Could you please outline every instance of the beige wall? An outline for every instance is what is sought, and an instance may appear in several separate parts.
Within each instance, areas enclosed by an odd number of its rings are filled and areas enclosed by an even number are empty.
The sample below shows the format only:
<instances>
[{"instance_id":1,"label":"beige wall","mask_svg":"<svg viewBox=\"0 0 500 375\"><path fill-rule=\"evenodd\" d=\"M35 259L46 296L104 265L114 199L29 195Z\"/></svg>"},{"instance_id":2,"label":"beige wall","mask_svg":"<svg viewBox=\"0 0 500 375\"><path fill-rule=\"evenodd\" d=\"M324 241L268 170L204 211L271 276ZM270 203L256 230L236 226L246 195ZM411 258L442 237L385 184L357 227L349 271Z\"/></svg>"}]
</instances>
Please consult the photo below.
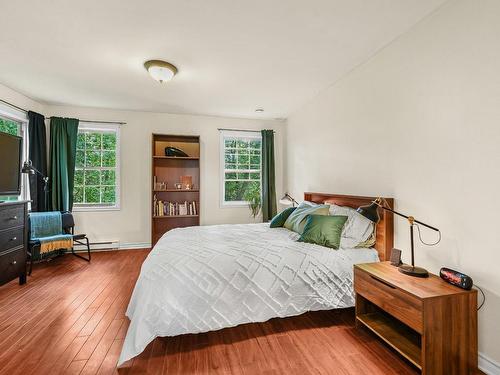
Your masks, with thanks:
<instances>
[{"instance_id":1,"label":"beige wall","mask_svg":"<svg viewBox=\"0 0 500 375\"><path fill-rule=\"evenodd\" d=\"M19 107L29 110L37 111L39 112L43 111L44 105L21 94L1 84L0 85L0 99L4 100ZM0 102L0 105L4 105L4 104Z\"/></svg>"},{"instance_id":2,"label":"beige wall","mask_svg":"<svg viewBox=\"0 0 500 375\"><path fill-rule=\"evenodd\" d=\"M277 194L282 193L282 158L284 122L278 121L247 120L205 116L197 116L109 110L75 107L63 107L49 106L45 108L45 115L70 116L87 120L123 121L127 123L121 127L121 207L120 211L76 212L75 215L79 230L87 233L93 242L119 240L122 247L139 246L150 242L151 222L150 224L151 133L200 135L201 139L201 225L224 223L245 223L254 221L247 207L221 208L220 203L219 133L218 128L261 129L275 129L277 188Z\"/></svg>"},{"instance_id":3,"label":"beige wall","mask_svg":"<svg viewBox=\"0 0 500 375\"><path fill-rule=\"evenodd\" d=\"M441 229L444 238L437 247L428 247L418 244L416 248L416 262L434 272L438 272L441 266L456 268L472 276L476 283L487 291L488 299L479 316L479 333L480 351L500 363L500 324L500 248L498 239L500 168L500 2L496 0L464 0L450 2L437 13L420 24L288 118L285 187L298 198L305 190L376 196L382 195L396 198L397 208ZM408 226L403 220L396 220L396 247L408 249ZM435 233L426 231L422 234L427 242L435 239ZM409 251L404 251L407 261Z\"/></svg>"},{"instance_id":4,"label":"beige wall","mask_svg":"<svg viewBox=\"0 0 500 375\"><path fill-rule=\"evenodd\" d=\"M238 223L246 223L261 220L252 218L248 207L220 207L219 128L251 129L275 129L276 167L276 190L278 195L282 193L283 169L283 143L285 128L285 121L250 120L205 116L181 115L73 107L45 105L35 101L0 84L0 98L20 107L37 111L47 116L69 116L87 120L122 121L128 123L121 128L121 209L117 211L75 212L77 230L88 234L92 242L111 241L120 241L121 247L136 246L147 246L150 242L151 225L150 221L151 141L151 133L200 135L201 139L201 224Z\"/></svg>"}]
</instances>

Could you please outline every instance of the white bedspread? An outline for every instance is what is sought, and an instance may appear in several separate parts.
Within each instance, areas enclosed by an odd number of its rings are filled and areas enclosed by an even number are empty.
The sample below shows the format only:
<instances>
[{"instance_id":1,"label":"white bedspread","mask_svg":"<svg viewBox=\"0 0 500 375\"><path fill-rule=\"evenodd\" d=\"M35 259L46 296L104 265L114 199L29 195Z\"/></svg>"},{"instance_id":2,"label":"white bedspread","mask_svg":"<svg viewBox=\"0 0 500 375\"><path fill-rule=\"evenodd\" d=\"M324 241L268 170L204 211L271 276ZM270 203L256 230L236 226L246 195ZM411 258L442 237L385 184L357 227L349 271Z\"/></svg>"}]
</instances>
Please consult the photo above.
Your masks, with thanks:
<instances>
[{"instance_id":1,"label":"white bedspread","mask_svg":"<svg viewBox=\"0 0 500 375\"><path fill-rule=\"evenodd\" d=\"M378 261L377 252L373 249L332 250L321 246L297 242L298 234L283 228L269 228L269 224L243 224L190 227L171 230L162 237L144 262L127 310L127 315L131 320L118 365L141 353L155 337L211 331L244 323L266 321L271 318L297 315L309 311L348 307L354 306L353 279L353 264Z\"/></svg>"}]
</instances>

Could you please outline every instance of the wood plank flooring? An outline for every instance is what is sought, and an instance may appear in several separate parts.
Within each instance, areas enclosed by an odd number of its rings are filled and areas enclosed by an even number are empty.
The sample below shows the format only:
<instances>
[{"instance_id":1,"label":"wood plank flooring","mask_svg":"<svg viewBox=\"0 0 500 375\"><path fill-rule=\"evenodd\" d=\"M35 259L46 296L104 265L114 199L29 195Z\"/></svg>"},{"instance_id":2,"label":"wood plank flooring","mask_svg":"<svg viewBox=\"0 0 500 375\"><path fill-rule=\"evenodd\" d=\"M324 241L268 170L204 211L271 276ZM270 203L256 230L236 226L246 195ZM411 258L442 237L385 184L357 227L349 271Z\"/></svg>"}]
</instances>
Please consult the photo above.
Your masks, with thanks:
<instances>
[{"instance_id":1,"label":"wood plank flooring","mask_svg":"<svg viewBox=\"0 0 500 375\"><path fill-rule=\"evenodd\" d=\"M140 356L116 370L116 364L128 326L128 320L124 314L142 263L148 253L146 249L95 253L90 264L70 255L60 257L48 263L36 265L26 285L20 286L15 281L0 287L0 374L122 374L266 374L270 375L279 374L418 374L414 368L367 331L354 329L353 309L309 313L287 319L273 319L265 323L255 323L208 333L155 339Z\"/></svg>"}]
</instances>

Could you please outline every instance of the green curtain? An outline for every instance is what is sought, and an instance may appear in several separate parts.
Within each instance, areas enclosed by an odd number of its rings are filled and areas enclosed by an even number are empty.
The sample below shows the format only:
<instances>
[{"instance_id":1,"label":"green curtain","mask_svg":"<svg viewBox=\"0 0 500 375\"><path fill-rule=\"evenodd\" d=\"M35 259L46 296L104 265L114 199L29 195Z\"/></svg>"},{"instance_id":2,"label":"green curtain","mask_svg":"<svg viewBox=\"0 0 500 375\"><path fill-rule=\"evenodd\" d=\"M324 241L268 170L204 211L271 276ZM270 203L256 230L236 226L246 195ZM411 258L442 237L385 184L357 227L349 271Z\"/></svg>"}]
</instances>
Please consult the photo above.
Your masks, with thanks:
<instances>
[{"instance_id":1,"label":"green curtain","mask_svg":"<svg viewBox=\"0 0 500 375\"><path fill-rule=\"evenodd\" d=\"M29 123L28 127L29 145L29 159L32 161L33 167L37 169L43 176L47 176L47 151L46 132L45 117L38 113L29 110L28 115ZM48 207L48 186L44 185L43 177L38 174L30 174L29 177L30 188L31 208L31 212L40 212L47 211Z\"/></svg>"},{"instance_id":2,"label":"green curtain","mask_svg":"<svg viewBox=\"0 0 500 375\"><path fill-rule=\"evenodd\" d=\"M265 222L271 220L276 215L277 211L275 179L275 169L274 146L274 130L261 130L262 140L262 205L263 221Z\"/></svg>"},{"instance_id":3,"label":"green curtain","mask_svg":"<svg viewBox=\"0 0 500 375\"><path fill-rule=\"evenodd\" d=\"M50 200L51 206L51 210L58 211L71 211L73 206L73 194L77 138L79 119L51 117L50 126L50 177L51 195Z\"/></svg>"}]
</instances>

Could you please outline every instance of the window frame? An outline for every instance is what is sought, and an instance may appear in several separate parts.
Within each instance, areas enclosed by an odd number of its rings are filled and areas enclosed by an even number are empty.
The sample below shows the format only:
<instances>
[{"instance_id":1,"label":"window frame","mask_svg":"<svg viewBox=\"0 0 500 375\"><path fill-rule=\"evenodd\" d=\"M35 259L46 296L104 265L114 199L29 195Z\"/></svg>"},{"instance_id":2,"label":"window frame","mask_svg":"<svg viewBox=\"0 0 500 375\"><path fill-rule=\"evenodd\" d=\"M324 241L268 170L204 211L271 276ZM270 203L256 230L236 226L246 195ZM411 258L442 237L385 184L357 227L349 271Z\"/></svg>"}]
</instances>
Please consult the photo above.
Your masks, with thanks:
<instances>
[{"instance_id":1,"label":"window frame","mask_svg":"<svg viewBox=\"0 0 500 375\"><path fill-rule=\"evenodd\" d=\"M20 124L18 136L22 137L22 163L28 159L28 140L28 120L27 113L21 111L0 103L0 117ZM29 180L27 174L21 173L21 194L17 196L18 199L23 200L29 200Z\"/></svg>"},{"instance_id":2,"label":"window frame","mask_svg":"<svg viewBox=\"0 0 500 375\"><path fill-rule=\"evenodd\" d=\"M219 152L220 166L220 208L248 207L249 201L225 201L225 174L226 173L225 166L225 140L229 138L259 139L262 143L262 136L260 130L252 131L224 130L220 130L220 148ZM259 179L262 195L262 149L261 151L260 158Z\"/></svg>"},{"instance_id":3,"label":"window frame","mask_svg":"<svg viewBox=\"0 0 500 375\"><path fill-rule=\"evenodd\" d=\"M115 132L116 136L115 164L115 189L116 199L114 205L108 205L100 203L91 205L83 203L73 203L73 211L79 212L100 211L116 211L121 210L121 124L116 123L110 124L87 122L80 122L79 125L78 130L102 132L111 131ZM75 171L78 169L75 165Z\"/></svg>"}]
</instances>

